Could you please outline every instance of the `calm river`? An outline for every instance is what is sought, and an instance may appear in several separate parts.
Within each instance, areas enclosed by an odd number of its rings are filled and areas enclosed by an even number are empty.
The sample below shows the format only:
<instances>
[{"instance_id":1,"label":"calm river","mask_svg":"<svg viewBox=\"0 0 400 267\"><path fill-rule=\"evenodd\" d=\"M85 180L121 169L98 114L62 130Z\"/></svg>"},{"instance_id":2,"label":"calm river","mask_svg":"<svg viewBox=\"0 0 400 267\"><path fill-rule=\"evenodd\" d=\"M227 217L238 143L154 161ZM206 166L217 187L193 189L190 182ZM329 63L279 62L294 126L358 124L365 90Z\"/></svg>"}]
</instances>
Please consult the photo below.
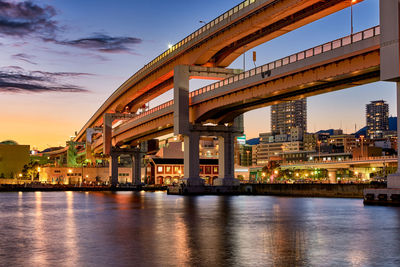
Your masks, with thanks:
<instances>
[{"instance_id":1,"label":"calm river","mask_svg":"<svg viewBox=\"0 0 400 267\"><path fill-rule=\"evenodd\" d=\"M191 197L169 196L164 193L126 192L117 193L99 192L86 193L74 192L0 193L0 266L208 266L400 266L400 209L391 207L363 207L362 200L350 199L294 198L259 196L211 196Z\"/></svg>"}]
</instances>

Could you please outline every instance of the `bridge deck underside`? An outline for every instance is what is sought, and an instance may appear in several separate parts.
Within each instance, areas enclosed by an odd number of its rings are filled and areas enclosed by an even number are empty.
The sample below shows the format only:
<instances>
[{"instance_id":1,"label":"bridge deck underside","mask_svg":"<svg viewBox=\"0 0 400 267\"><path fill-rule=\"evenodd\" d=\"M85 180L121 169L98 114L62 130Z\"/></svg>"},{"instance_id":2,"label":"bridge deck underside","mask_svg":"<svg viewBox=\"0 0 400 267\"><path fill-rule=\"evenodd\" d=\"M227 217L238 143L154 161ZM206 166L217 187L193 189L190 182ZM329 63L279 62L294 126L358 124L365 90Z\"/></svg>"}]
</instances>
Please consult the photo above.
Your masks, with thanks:
<instances>
[{"instance_id":1,"label":"bridge deck underside","mask_svg":"<svg viewBox=\"0 0 400 267\"><path fill-rule=\"evenodd\" d=\"M216 25L198 34L189 42L184 43L179 49L168 51L168 54L159 61L146 67L130 78L113 93L85 125L76 138L77 142L85 139L85 129L97 126L101 126L103 114L109 112L121 112L127 109L134 112L145 103L170 89L173 85L171 81L174 67L178 65L192 65L222 67L227 66L243 53L244 45L249 49L309 23L350 6L350 0L310 0L306 1L290 0L271 1L267 0L258 0L252 5L247 6L235 13L222 20Z\"/></svg>"},{"instance_id":2,"label":"bridge deck underside","mask_svg":"<svg viewBox=\"0 0 400 267\"><path fill-rule=\"evenodd\" d=\"M242 86L227 88L222 87L213 91L211 97L206 95L192 99L190 111L191 122L205 122L209 121L221 123L231 121L233 117L251 110L279 103L279 102L301 98L333 91L373 82L378 81L380 72L379 38L369 40L370 45L356 53L347 47L347 54L341 54L336 58L332 57L328 62L326 58L318 63L314 59L313 68L304 66L281 73L277 70L275 74L267 78L258 76L243 82ZM136 121L127 122L114 130L113 139L113 144L127 144L164 135L173 131L173 112L171 107ZM102 140L98 139L93 147L97 149L102 145Z\"/></svg>"}]
</instances>

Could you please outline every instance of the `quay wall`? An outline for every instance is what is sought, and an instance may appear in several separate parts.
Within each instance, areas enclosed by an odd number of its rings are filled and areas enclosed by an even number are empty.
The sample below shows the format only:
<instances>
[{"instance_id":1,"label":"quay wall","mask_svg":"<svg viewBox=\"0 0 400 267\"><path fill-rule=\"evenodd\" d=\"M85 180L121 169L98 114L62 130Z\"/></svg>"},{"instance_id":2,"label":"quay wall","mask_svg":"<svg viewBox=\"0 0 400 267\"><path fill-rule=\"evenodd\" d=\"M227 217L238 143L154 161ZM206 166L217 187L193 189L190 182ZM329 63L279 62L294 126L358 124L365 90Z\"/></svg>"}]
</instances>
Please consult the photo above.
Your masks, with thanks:
<instances>
[{"instance_id":1,"label":"quay wall","mask_svg":"<svg viewBox=\"0 0 400 267\"><path fill-rule=\"evenodd\" d=\"M371 189L375 188L378 189L382 188L386 188L386 184L240 184L240 194L259 195L291 196L296 197L321 197L344 198L363 198L363 193L364 189Z\"/></svg>"}]
</instances>

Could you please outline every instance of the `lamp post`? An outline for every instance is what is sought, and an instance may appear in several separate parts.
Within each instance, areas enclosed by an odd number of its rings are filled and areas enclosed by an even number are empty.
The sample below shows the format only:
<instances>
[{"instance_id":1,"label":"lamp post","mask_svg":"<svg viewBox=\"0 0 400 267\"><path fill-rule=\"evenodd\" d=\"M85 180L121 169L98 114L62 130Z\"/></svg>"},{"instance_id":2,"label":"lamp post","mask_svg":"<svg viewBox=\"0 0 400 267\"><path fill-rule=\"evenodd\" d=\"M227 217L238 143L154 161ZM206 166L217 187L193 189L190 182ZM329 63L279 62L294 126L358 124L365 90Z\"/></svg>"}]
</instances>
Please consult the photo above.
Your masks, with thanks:
<instances>
[{"instance_id":1,"label":"lamp post","mask_svg":"<svg viewBox=\"0 0 400 267\"><path fill-rule=\"evenodd\" d=\"M356 0L350 0L351 8L351 42L353 42L353 4L354 4L358 1Z\"/></svg>"}]
</instances>

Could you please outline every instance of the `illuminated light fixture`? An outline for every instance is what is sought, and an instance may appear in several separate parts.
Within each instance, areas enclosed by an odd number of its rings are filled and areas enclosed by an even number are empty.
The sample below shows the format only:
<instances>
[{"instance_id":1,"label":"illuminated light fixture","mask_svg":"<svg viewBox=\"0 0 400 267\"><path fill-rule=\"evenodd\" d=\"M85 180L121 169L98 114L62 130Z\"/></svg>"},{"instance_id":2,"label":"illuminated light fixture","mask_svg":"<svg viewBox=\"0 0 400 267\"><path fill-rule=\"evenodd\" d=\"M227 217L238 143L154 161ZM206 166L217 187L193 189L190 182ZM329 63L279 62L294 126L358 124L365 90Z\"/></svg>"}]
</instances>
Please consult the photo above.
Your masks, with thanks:
<instances>
[{"instance_id":1,"label":"illuminated light fixture","mask_svg":"<svg viewBox=\"0 0 400 267\"><path fill-rule=\"evenodd\" d=\"M169 43L168 45L168 49L171 49L172 48L172 44Z\"/></svg>"},{"instance_id":2,"label":"illuminated light fixture","mask_svg":"<svg viewBox=\"0 0 400 267\"><path fill-rule=\"evenodd\" d=\"M69 168L68 173L72 173L72 170L70 169Z\"/></svg>"},{"instance_id":3,"label":"illuminated light fixture","mask_svg":"<svg viewBox=\"0 0 400 267\"><path fill-rule=\"evenodd\" d=\"M87 178L90 176L86 175L86 179Z\"/></svg>"},{"instance_id":4,"label":"illuminated light fixture","mask_svg":"<svg viewBox=\"0 0 400 267\"><path fill-rule=\"evenodd\" d=\"M22 174L20 172L19 177L22 177Z\"/></svg>"},{"instance_id":5,"label":"illuminated light fixture","mask_svg":"<svg viewBox=\"0 0 400 267\"><path fill-rule=\"evenodd\" d=\"M275 170L274 173L277 174L278 174L278 170Z\"/></svg>"},{"instance_id":6,"label":"illuminated light fixture","mask_svg":"<svg viewBox=\"0 0 400 267\"><path fill-rule=\"evenodd\" d=\"M40 172L41 170L40 166L39 168L38 166L37 171Z\"/></svg>"},{"instance_id":7,"label":"illuminated light fixture","mask_svg":"<svg viewBox=\"0 0 400 267\"><path fill-rule=\"evenodd\" d=\"M351 0L352 5L353 4L357 2L357 0Z\"/></svg>"}]
</instances>

